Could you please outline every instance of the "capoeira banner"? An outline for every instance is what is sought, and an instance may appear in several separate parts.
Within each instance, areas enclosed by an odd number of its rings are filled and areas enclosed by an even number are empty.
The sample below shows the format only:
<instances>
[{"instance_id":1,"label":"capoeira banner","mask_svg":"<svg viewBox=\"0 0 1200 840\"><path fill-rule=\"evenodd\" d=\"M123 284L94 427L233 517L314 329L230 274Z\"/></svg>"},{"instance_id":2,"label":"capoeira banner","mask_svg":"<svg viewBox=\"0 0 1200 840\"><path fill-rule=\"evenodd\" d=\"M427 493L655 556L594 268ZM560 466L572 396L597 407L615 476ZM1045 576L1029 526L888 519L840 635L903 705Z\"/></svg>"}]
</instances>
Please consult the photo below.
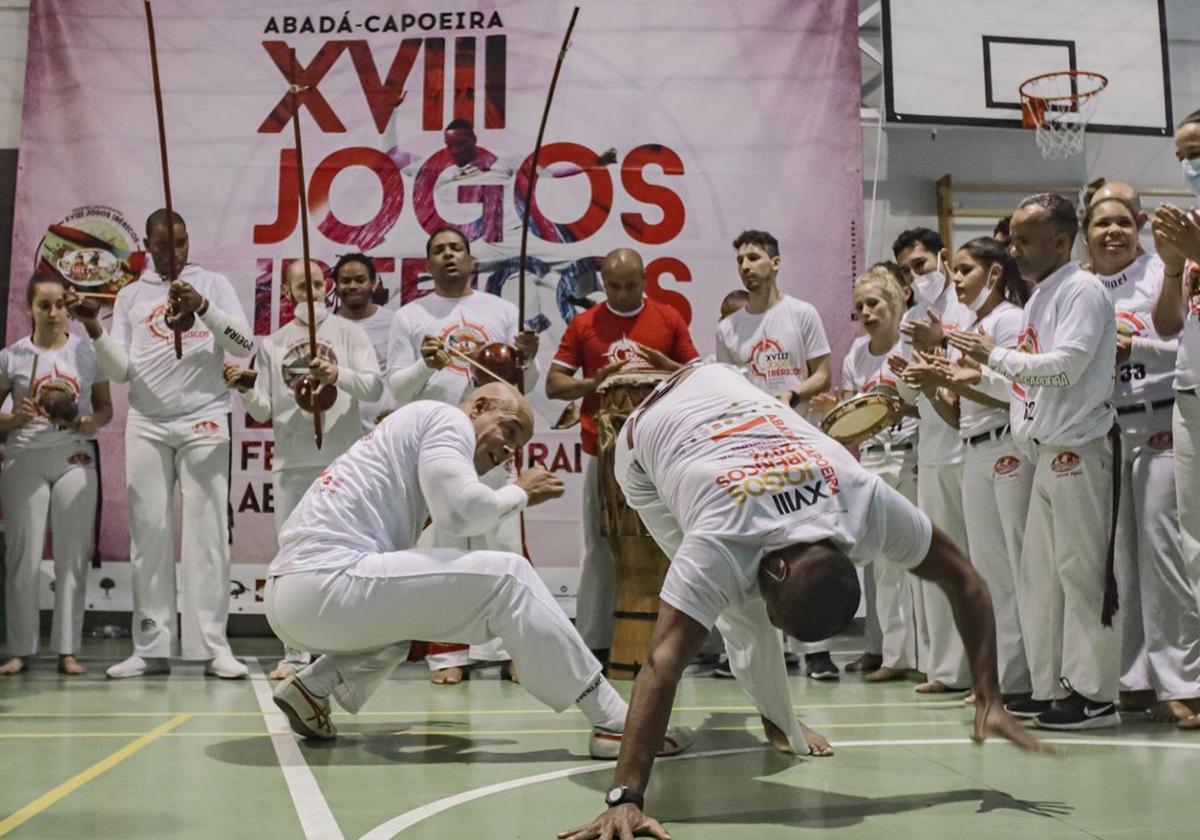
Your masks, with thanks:
<instances>
[{"instance_id":1,"label":"capoeira banner","mask_svg":"<svg viewBox=\"0 0 1200 840\"><path fill-rule=\"evenodd\" d=\"M447 6L405 3L154 0L174 206L188 221L192 261L231 278L259 340L292 317L280 289L284 267L302 255L289 84L299 84L313 256L329 266L344 252L366 251L380 269L390 309L430 292L423 247L429 232L449 223L467 233L479 265L477 287L515 301L521 219L536 131L571 4L554 0L464 1ZM782 288L817 305L834 350L835 371L852 337L850 287L863 259L857 3L808 0L608 0L583 5L549 118L529 236L526 322L541 332L540 366L545 372L568 322L597 298L599 258L615 247L633 247L646 259L648 294L682 312L702 353L711 353L721 297L740 285L731 241L742 228L766 228L782 242ZM128 0L99 3L35 0L31 9L7 340L29 333L24 282L35 268L57 272L82 289L113 294L145 265L143 220L163 203L143 4ZM548 569L560 593L565 569L578 565L579 429L550 430L563 405L549 403L539 387L532 397L541 417L525 460L543 464L567 480L568 495L527 513L527 543L535 566ZM270 429L253 428L235 395L231 502L235 512L233 562L265 563L275 551ZM117 419L102 431L105 558L128 557L123 440L125 386L115 386ZM438 177L454 160L443 135L454 119L469 122L478 138L474 175L453 180Z\"/></svg>"}]
</instances>

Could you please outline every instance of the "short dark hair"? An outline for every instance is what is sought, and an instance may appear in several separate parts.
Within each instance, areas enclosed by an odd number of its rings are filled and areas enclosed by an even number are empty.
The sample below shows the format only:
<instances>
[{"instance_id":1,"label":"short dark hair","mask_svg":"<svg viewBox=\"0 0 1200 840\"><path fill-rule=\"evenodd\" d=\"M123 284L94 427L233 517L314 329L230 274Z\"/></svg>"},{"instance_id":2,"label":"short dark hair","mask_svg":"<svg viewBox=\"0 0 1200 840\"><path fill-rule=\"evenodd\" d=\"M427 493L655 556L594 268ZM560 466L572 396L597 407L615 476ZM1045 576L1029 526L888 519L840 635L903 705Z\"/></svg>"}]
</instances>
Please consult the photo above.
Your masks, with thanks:
<instances>
[{"instance_id":1,"label":"short dark hair","mask_svg":"<svg viewBox=\"0 0 1200 840\"><path fill-rule=\"evenodd\" d=\"M432 243L437 236L443 233L450 232L458 236L461 240L467 253L470 254L470 242L466 235L456 227L450 226L442 226L432 232L427 240L426 247L426 252L427 258L431 253Z\"/></svg>"},{"instance_id":2,"label":"short dark hair","mask_svg":"<svg viewBox=\"0 0 1200 840\"><path fill-rule=\"evenodd\" d=\"M146 236L149 237L151 228L157 225L167 226L167 212L166 208L159 208L151 213L146 220ZM179 213L172 210L171 215L173 219L174 223L182 224L186 227L186 222Z\"/></svg>"},{"instance_id":3,"label":"short dark hair","mask_svg":"<svg viewBox=\"0 0 1200 840\"><path fill-rule=\"evenodd\" d=\"M462 118L456 118L446 125L445 131L456 130L466 130L473 133L473 125L469 120Z\"/></svg>"},{"instance_id":4,"label":"short dark hair","mask_svg":"<svg viewBox=\"0 0 1200 840\"><path fill-rule=\"evenodd\" d=\"M1020 202L1019 208L1024 208L1032 206L1040 206L1046 210L1049 220L1057 232L1067 235L1073 242L1078 232L1079 226L1079 219L1075 207L1069 199L1054 193L1041 193L1028 196Z\"/></svg>"},{"instance_id":5,"label":"short dark hair","mask_svg":"<svg viewBox=\"0 0 1200 840\"><path fill-rule=\"evenodd\" d=\"M945 247L943 239L936 231L925 227L915 227L901 232L892 244L893 255L898 258L901 253L919 244L931 253L935 254L939 252Z\"/></svg>"},{"instance_id":6,"label":"short dark hair","mask_svg":"<svg viewBox=\"0 0 1200 840\"><path fill-rule=\"evenodd\" d=\"M1010 234L1011 215L1006 215L997 222L993 229L993 238L1002 235L1007 238Z\"/></svg>"},{"instance_id":7,"label":"short dark hair","mask_svg":"<svg viewBox=\"0 0 1200 840\"><path fill-rule=\"evenodd\" d=\"M1177 128L1182 128L1184 125L1200 123L1200 110L1196 110L1184 117L1182 121L1179 124Z\"/></svg>"},{"instance_id":8,"label":"short dark hair","mask_svg":"<svg viewBox=\"0 0 1200 840\"><path fill-rule=\"evenodd\" d=\"M999 265L1002 271L999 282L1003 291L1004 300L1015 305L1023 307L1030 295L1030 291L1024 282L1016 263L1005 244L991 237L978 237L967 242L959 249L967 251L974 260L989 269L994 265Z\"/></svg>"},{"instance_id":9,"label":"short dark hair","mask_svg":"<svg viewBox=\"0 0 1200 840\"><path fill-rule=\"evenodd\" d=\"M1126 198L1115 195L1109 195L1097 201L1089 199L1083 210L1081 223L1085 232L1090 225L1097 209L1100 205L1110 202L1115 202L1123 206L1130 214L1136 223L1139 216L1143 212L1141 206Z\"/></svg>"},{"instance_id":10,"label":"short dark hair","mask_svg":"<svg viewBox=\"0 0 1200 840\"><path fill-rule=\"evenodd\" d=\"M773 258L779 256L779 244L775 237L766 231L756 230L743 230L732 243L735 250L747 245L754 245L760 247L768 256Z\"/></svg>"},{"instance_id":11,"label":"short dark hair","mask_svg":"<svg viewBox=\"0 0 1200 840\"><path fill-rule=\"evenodd\" d=\"M853 619L861 600L861 587L856 569L847 555L831 543L825 541L814 544L797 544L764 555L764 562L777 554L791 559L788 579L781 588L776 602L784 614L778 617L786 624L780 627L789 635L801 641L819 641L837 634Z\"/></svg>"},{"instance_id":12,"label":"short dark hair","mask_svg":"<svg viewBox=\"0 0 1200 840\"><path fill-rule=\"evenodd\" d=\"M372 259L368 256L362 253L355 252L341 255L333 268L332 273L335 283L339 278L339 274L342 267L352 263L358 263L364 265L367 269L371 281L375 281L377 276L377 272Z\"/></svg>"},{"instance_id":13,"label":"short dark hair","mask_svg":"<svg viewBox=\"0 0 1200 840\"><path fill-rule=\"evenodd\" d=\"M749 300L749 292L743 289L737 289L727 293L722 300L722 306L738 301L744 302Z\"/></svg>"}]
</instances>

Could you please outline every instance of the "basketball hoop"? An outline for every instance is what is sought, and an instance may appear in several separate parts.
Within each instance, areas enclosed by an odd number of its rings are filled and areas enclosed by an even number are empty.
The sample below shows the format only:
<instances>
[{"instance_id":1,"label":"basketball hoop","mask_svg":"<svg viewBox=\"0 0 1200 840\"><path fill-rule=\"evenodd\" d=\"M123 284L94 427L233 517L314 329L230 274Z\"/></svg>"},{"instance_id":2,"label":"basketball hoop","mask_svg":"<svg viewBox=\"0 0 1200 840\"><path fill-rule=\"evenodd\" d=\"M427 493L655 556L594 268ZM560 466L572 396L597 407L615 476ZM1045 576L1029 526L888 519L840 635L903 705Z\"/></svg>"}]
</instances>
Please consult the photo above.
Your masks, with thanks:
<instances>
[{"instance_id":1,"label":"basketball hoop","mask_svg":"<svg viewBox=\"0 0 1200 840\"><path fill-rule=\"evenodd\" d=\"M1098 95L1108 84L1108 78L1097 72L1072 70L1042 74L1026 80L1019 88L1023 127L1036 129L1036 141L1044 157L1055 159L1082 152L1085 131L1095 107Z\"/></svg>"}]
</instances>

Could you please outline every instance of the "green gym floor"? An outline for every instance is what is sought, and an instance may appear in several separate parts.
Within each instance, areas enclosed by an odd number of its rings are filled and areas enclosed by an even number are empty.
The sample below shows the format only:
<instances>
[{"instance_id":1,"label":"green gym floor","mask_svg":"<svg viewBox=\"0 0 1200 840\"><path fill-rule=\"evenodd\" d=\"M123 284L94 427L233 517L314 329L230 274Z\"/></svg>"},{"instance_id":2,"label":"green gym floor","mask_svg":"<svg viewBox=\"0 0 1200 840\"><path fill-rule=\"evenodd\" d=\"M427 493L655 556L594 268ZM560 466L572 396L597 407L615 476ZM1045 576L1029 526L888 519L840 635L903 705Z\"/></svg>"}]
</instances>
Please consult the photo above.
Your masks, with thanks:
<instances>
[{"instance_id":1,"label":"green gym floor","mask_svg":"<svg viewBox=\"0 0 1200 840\"><path fill-rule=\"evenodd\" d=\"M125 654L129 642L89 641L84 650L87 677L68 679L56 674L53 658L39 659L28 673L0 679L0 835L14 838L390 838L553 838L557 831L588 821L599 811L612 766L586 758L586 723L576 710L555 716L515 685L499 681L493 668L456 687L431 686L423 665L404 665L357 718L335 713L341 736L332 746L297 745L269 699L269 684L260 674L274 664L278 642L235 639L235 653L252 657L252 680L228 682L203 677L199 665L177 665L171 677L106 682L103 668ZM656 765L646 810L663 821L676 840L787 838L1073 838L1194 839L1197 831L1200 737L1128 716L1121 729L1064 738L1064 758L1029 757L1000 742L978 748L967 741L971 711L956 698L921 699L907 682L867 687L858 676L844 675L839 683L818 683L793 675L798 714L833 740L834 758L800 760L765 750L757 718L736 685L693 668L678 696L673 720L699 728L692 751Z\"/></svg>"}]
</instances>

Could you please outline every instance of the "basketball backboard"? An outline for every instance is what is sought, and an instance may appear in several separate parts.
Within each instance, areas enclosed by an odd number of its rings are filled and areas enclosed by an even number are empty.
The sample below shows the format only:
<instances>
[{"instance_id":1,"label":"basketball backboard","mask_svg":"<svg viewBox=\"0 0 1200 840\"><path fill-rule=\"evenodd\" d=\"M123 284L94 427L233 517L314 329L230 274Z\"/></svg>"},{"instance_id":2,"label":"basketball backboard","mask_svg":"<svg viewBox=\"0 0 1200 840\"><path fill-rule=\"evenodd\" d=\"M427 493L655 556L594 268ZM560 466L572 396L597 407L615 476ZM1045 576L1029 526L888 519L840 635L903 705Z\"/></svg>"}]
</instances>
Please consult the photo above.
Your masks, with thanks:
<instances>
[{"instance_id":1,"label":"basketball backboard","mask_svg":"<svg viewBox=\"0 0 1200 840\"><path fill-rule=\"evenodd\" d=\"M1022 81L1038 74L1066 70L1089 70L1108 77L1108 87L1099 97L1088 131L1168 136L1173 132L1164 0L896 0L882 0L887 120L892 122L1021 127L1019 88Z\"/></svg>"}]
</instances>

